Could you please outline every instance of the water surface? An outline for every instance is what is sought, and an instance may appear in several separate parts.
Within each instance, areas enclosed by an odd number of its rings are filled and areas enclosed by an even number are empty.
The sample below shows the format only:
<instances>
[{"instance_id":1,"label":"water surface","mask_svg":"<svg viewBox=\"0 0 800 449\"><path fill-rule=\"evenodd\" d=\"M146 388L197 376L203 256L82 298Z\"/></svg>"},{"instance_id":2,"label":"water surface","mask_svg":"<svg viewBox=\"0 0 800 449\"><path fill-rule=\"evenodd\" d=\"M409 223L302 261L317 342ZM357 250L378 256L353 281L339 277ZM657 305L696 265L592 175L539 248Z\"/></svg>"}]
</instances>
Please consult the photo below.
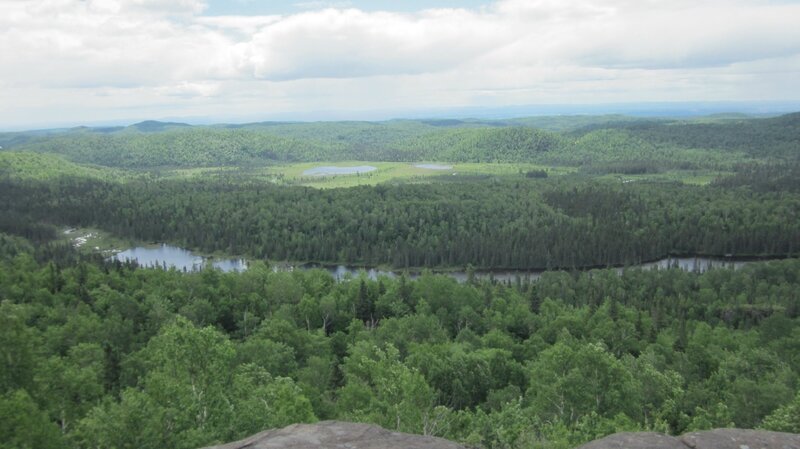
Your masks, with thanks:
<instances>
[{"instance_id":1,"label":"water surface","mask_svg":"<svg viewBox=\"0 0 800 449\"><path fill-rule=\"evenodd\" d=\"M424 169L435 170L450 170L454 167L452 165L430 164L415 164L415 167Z\"/></svg>"},{"instance_id":2,"label":"water surface","mask_svg":"<svg viewBox=\"0 0 800 449\"><path fill-rule=\"evenodd\" d=\"M121 261L132 260L145 267L175 268L181 271L198 271L209 264L225 272L247 270L247 262L243 259L226 259L206 258L193 254L190 250L163 244L156 247L136 247L116 254L114 258ZM740 269L750 261L707 257L671 257L655 261L631 266L626 268L657 269L679 268L685 271L702 273L714 268L723 268ZM388 270L372 267L361 267L342 265L303 264L299 265L280 264L273 266L273 271L284 271L316 269L323 269L329 272L338 282L351 277L358 277L363 271L369 279L375 280L382 276L395 278L401 275L402 270ZM501 282L514 282L518 280L536 280L548 270L476 270L472 273L476 279L491 279ZM469 274L464 270L439 272L439 274L446 275L460 282L467 282ZM406 272L409 278L415 279L421 276L421 272ZM620 275L625 268L615 268Z\"/></svg>"},{"instance_id":3,"label":"water surface","mask_svg":"<svg viewBox=\"0 0 800 449\"><path fill-rule=\"evenodd\" d=\"M626 269L633 269L640 268L645 270L678 268L684 271L702 273L714 268L724 268L739 269L752 261L706 257L669 257L657 261L634 265L625 268L619 267L614 269L620 274ZM369 279L376 280L382 276L393 278L399 277L403 271L384 270L372 267L358 267L342 265L329 265L308 264L295 267L301 269L308 269L319 268L327 270L338 282L351 277L358 277L363 271ZM476 270L472 273L476 279L492 279L499 282L532 281L539 279L547 270ZM466 282L469 276L466 271L461 270L433 273L446 275L461 283ZM421 272L405 272L410 279L416 279L421 276ZM589 271L589 269L580 269L577 271ZM548 270L552 271L570 271L568 270ZM295 269L292 265L289 269Z\"/></svg>"},{"instance_id":4,"label":"water surface","mask_svg":"<svg viewBox=\"0 0 800 449\"><path fill-rule=\"evenodd\" d=\"M247 262L243 259L226 259L206 258L193 254L190 250L163 244L157 247L138 247L129 249L116 254L114 258L120 261L136 261L140 266L151 267L175 268L181 271L196 271L202 269L208 264L225 272L236 271L243 271L247 269Z\"/></svg>"}]
</instances>

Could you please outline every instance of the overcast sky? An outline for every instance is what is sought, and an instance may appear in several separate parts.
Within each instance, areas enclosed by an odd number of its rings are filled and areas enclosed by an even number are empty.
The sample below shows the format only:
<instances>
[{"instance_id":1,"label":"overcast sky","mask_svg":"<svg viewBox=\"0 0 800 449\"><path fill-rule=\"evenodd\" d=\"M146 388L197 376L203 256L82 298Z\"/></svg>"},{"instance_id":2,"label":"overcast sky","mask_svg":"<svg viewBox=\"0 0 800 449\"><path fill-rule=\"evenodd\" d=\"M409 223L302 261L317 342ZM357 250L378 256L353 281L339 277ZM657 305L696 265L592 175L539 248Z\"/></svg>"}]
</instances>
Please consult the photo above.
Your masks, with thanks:
<instances>
[{"instance_id":1,"label":"overcast sky","mask_svg":"<svg viewBox=\"0 0 800 449\"><path fill-rule=\"evenodd\" d=\"M0 0L0 128L173 118L204 120L313 119L333 115L343 118L401 116L403 111L468 107L501 107L513 105L699 101L800 101L800 1L778 0L437 0L334 0L330 1L218 0Z\"/></svg>"}]
</instances>

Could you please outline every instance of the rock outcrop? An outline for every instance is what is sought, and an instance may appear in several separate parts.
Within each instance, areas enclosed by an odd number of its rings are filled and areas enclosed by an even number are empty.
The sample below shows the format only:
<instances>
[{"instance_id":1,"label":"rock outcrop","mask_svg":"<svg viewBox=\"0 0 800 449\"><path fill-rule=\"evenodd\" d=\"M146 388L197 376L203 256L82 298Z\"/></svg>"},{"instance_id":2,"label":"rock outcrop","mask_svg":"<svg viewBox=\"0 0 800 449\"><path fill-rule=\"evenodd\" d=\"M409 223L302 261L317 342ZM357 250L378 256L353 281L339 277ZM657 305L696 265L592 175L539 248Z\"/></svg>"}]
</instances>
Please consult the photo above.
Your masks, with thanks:
<instances>
[{"instance_id":1,"label":"rock outcrop","mask_svg":"<svg viewBox=\"0 0 800 449\"><path fill-rule=\"evenodd\" d=\"M800 449L800 435L778 432L735 429L717 429L715 430L689 433L678 437L672 437L656 433L641 432L637 433L618 433L586 444L577 449Z\"/></svg>"},{"instance_id":2,"label":"rock outcrop","mask_svg":"<svg viewBox=\"0 0 800 449\"><path fill-rule=\"evenodd\" d=\"M635 448L640 449L687 449L687 447L677 438L657 433L649 432L626 432L613 434L598 440L590 442L580 447L579 449L631 449Z\"/></svg>"},{"instance_id":3,"label":"rock outcrop","mask_svg":"<svg viewBox=\"0 0 800 449\"><path fill-rule=\"evenodd\" d=\"M393 432L374 425L331 421L326 421L315 424L295 424L281 429L265 431L243 440L203 449L467 449L463 446L440 438ZM800 435L777 432L735 429L718 429L709 431L689 433L678 437L649 432L618 433L590 442L577 449L800 449Z\"/></svg>"},{"instance_id":4,"label":"rock outcrop","mask_svg":"<svg viewBox=\"0 0 800 449\"><path fill-rule=\"evenodd\" d=\"M315 424L295 424L281 429L265 431L240 441L211 447L205 449L362 449L467 449L460 445L440 438L407 434L389 431L374 425L329 421L325 421Z\"/></svg>"}]
</instances>

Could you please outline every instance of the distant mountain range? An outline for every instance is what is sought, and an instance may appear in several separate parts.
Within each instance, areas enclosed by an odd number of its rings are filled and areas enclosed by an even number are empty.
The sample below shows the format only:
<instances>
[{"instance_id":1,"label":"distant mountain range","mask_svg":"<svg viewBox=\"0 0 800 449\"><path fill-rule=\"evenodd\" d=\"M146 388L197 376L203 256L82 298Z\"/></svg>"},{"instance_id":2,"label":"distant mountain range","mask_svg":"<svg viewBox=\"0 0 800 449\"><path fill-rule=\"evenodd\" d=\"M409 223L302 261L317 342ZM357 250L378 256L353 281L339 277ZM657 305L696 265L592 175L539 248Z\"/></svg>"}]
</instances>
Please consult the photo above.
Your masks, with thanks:
<instances>
[{"instance_id":1,"label":"distant mountain range","mask_svg":"<svg viewBox=\"0 0 800 449\"><path fill-rule=\"evenodd\" d=\"M519 105L488 107L483 106L428 108L418 108L353 111L322 110L272 113L266 112L255 114L216 116L169 116L106 120L84 121L83 125L95 128L115 129L137 122L146 126L155 120L175 126L186 125L211 125L217 123L238 124L260 122L275 122L279 123L323 121L387 121L397 119L423 120L427 119L444 120L456 119L499 120L529 117L561 116L614 115L648 118L695 118L703 116L717 116L766 117L779 115L800 110L800 101L763 102L729 101L725 102L644 102L636 103ZM33 125L26 129L62 129L74 127L76 122L68 122ZM16 125L12 128L0 123L0 130L13 131L26 130L24 126Z\"/></svg>"},{"instance_id":2,"label":"distant mountain range","mask_svg":"<svg viewBox=\"0 0 800 449\"><path fill-rule=\"evenodd\" d=\"M59 154L75 162L127 168L239 165L256 163L357 160L372 161L520 162L576 165L663 161L685 168L727 165L765 157L781 160L797 160L800 146L800 112L766 118L753 118L745 114L726 113L684 119L605 115L540 116L504 119L409 119L374 122L352 121L326 122L262 122L235 124L193 125L176 122L144 121L127 126L109 127L91 127L0 133L0 145L6 150Z\"/></svg>"}]
</instances>

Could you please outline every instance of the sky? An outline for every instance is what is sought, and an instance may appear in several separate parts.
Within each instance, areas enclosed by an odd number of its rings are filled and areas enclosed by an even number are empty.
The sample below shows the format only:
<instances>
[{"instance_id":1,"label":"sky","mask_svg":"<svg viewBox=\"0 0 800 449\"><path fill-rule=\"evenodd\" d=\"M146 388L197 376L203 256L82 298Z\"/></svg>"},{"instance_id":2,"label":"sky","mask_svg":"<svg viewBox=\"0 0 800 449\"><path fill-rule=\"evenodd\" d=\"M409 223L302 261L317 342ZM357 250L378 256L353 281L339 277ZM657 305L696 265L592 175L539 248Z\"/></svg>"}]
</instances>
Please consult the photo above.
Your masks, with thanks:
<instances>
[{"instance_id":1,"label":"sky","mask_svg":"<svg viewBox=\"0 0 800 449\"><path fill-rule=\"evenodd\" d=\"M147 119L177 119L190 122L234 122L264 120L382 119L432 111L499 110L527 105L557 105L569 113L569 106L674 102L800 102L800 0L392 0L0 0L0 129L129 122Z\"/></svg>"}]
</instances>

